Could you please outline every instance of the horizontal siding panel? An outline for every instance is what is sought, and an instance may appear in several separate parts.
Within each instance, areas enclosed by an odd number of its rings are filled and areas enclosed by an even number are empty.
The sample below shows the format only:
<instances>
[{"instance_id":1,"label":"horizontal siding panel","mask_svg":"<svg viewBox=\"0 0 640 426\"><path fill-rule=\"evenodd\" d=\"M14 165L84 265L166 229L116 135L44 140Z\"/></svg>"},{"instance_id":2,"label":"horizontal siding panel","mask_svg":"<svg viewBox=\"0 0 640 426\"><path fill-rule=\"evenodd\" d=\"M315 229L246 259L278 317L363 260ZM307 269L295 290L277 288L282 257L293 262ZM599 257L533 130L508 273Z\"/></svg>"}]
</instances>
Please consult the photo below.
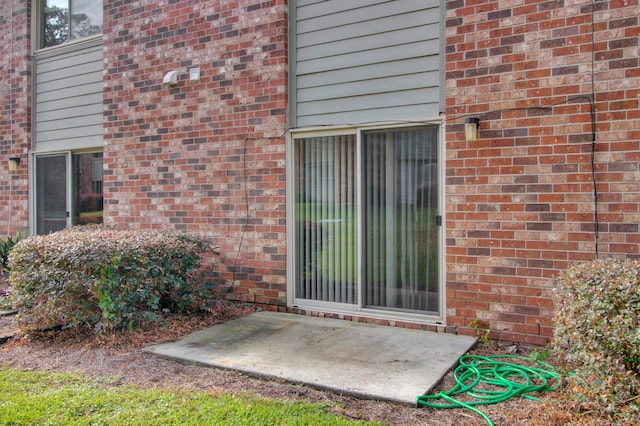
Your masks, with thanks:
<instances>
[{"instance_id":1,"label":"horizontal siding panel","mask_svg":"<svg viewBox=\"0 0 640 426\"><path fill-rule=\"evenodd\" d=\"M360 0L303 0L295 3L295 33L291 49L294 60L294 116L296 125L346 124L382 120L403 120L406 114L412 120L438 117L440 102L440 85L442 76L441 43L441 0L398 0L382 1Z\"/></svg>"},{"instance_id":2,"label":"horizontal siding panel","mask_svg":"<svg viewBox=\"0 0 640 426\"><path fill-rule=\"evenodd\" d=\"M440 24L430 24L422 27L402 29L385 33L361 37L354 39L343 40L314 45L307 47L299 47L296 52L297 60L301 61L341 55L368 50L376 50L381 48L394 46L401 50L407 44L428 40L437 40Z\"/></svg>"},{"instance_id":3,"label":"horizontal siding panel","mask_svg":"<svg viewBox=\"0 0 640 426\"><path fill-rule=\"evenodd\" d=\"M86 106L95 105L102 99L102 95L100 92L91 94L63 99L54 99L48 102L39 102L36 106L36 112L41 112L61 109L72 108L76 106Z\"/></svg>"},{"instance_id":4,"label":"horizontal siding panel","mask_svg":"<svg viewBox=\"0 0 640 426\"><path fill-rule=\"evenodd\" d=\"M102 135L103 131L102 124L94 125L71 127L60 130L40 131L36 131L36 134L38 141L48 141L70 139L88 137Z\"/></svg>"},{"instance_id":5,"label":"horizontal siding panel","mask_svg":"<svg viewBox=\"0 0 640 426\"><path fill-rule=\"evenodd\" d=\"M387 108L370 108L363 110L344 112L327 112L310 116L299 116L297 126L302 127L319 126L328 125L351 124L355 125L365 123L369 123L377 121L388 121L421 122L427 119L437 118L439 107L437 103L435 104L427 104L395 106Z\"/></svg>"},{"instance_id":6,"label":"horizontal siding panel","mask_svg":"<svg viewBox=\"0 0 640 426\"><path fill-rule=\"evenodd\" d=\"M80 58L92 55L92 61L102 57L102 51L103 45L102 40L98 40L96 39L90 43L76 44L72 44L66 45L63 49L61 45L52 49L48 49L36 53L37 60L42 63L60 61L73 63L72 62Z\"/></svg>"},{"instance_id":7,"label":"horizontal siding panel","mask_svg":"<svg viewBox=\"0 0 640 426\"><path fill-rule=\"evenodd\" d=\"M37 85L37 93L43 93L55 90L64 90L88 84L93 84L94 86L102 88L102 70L91 72L86 72L86 69L83 70L79 69L80 72L73 74L75 76L73 79L65 78L52 79L48 81L39 83Z\"/></svg>"},{"instance_id":8,"label":"horizontal siding panel","mask_svg":"<svg viewBox=\"0 0 640 426\"><path fill-rule=\"evenodd\" d=\"M345 70L349 68L365 66L371 64L397 62L413 58L430 55L438 55L439 41L437 40L424 41L404 44L402 50L395 46L373 50L351 53L347 55L334 56L326 58L320 58L302 61L297 62L297 75L303 75L327 71L329 72Z\"/></svg>"},{"instance_id":9,"label":"horizontal siding panel","mask_svg":"<svg viewBox=\"0 0 640 426\"><path fill-rule=\"evenodd\" d=\"M321 3L325 1L325 0L292 0L291 5L295 1L295 2L299 8L301 6L306 6L318 3Z\"/></svg>"},{"instance_id":10,"label":"horizontal siding panel","mask_svg":"<svg viewBox=\"0 0 640 426\"><path fill-rule=\"evenodd\" d=\"M39 122L38 127L38 132L43 133L56 130L70 129L80 127L87 127L95 125L102 125L102 116L97 114L91 115L78 115L71 118L67 118L55 120L43 121Z\"/></svg>"},{"instance_id":11,"label":"horizontal siding panel","mask_svg":"<svg viewBox=\"0 0 640 426\"><path fill-rule=\"evenodd\" d=\"M297 46L301 48L309 46L353 39L359 40L363 37L378 36L382 35L386 38L388 33L402 29L415 31L419 32L428 31L429 25L425 25L426 22L439 28L439 18L440 14L438 9L427 9L429 10L414 11L411 13L392 16L383 16L382 18L349 24L338 27L328 27L324 29L306 33L298 32L297 39ZM421 40L425 37L438 38L438 29L434 33L419 36ZM375 33L371 34L374 29Z\"/></svg>"},{"instance_id":12,"label":"horizontal siding panel","mask_svg":"<svg viewBox=\"0 0 640 426\"><path fill-rule=\"evenodd\" d=\"M94 83L90 84L87 84L70 88L49 91L41 93L37 93L37 101L38 103L58 101L71 98L80 98L89 95L95 95L90 98L93 103L99 98L102 103L102 91L98 89L97 85Z\"/></svg>"},{"instance_id":13,"label":"horizontal siding panel","mask_svg":"<svg viewBox=\"0 0 640 426\"><path fill-rule=\"evenodd\" d=\"M326 1L319 1L321 2L311 1L296 1L297 11L297 16L298 20L306 19L326 15L338 13L342 13L353 10L366 8L375 4L386 3L392 2L394 0L334 0ZM414 3L417 1L422 1L420 0L415 0Z\"/></svg>"},{"instance_id":14,"label":"horizontal siding panel","mask_svg":"<svg viewBox=\"0 0 640 426\"><path fill-rule=\"evenodd\" d=\"M408 91L412 94L419 95L418 89L424 89L430 87L437 86L439 81L439 72L436 72L380 78L325 86L314 87L306 89L299 88L297 92L297 102L302 103L309 101L318 101L332 99L342 99L342 102L348 102L349 98L367 95Z\"/></svg>"},{"instance_id":15,"label":"horizontal siding panel","mask_svg":"<svg viewBox=\"0 0 640 426\"><path fill-rule=\"evenodd\" d=\"M411 2L407 1L399 2L387 2L389 1L370 5L363 9L357 9L346 11L339 13L331 13L313 16L306 18L298 16L297 27L297 34L302 35L309 32L322 30L330 28L338 28L342 26L394 16L414 13L423 10L429 10L429 6L437 10L438 6L437 1L431 6L425 5L424 2ZM436 17L433 22L439 21L439 17ZM407 25L401 25L400 28Z\"/></svg>"},{"instance_id":16,"label":"horizontal siding panel","mask_svg":"<svg viewBox=\"0 0 640 426\"><path fill-rule=\"evenodd\" d=\"M343 69L330 69L324 72L298 73L298 90L313 87L365 80L403 75L410 75L423 71L430 72L432 71L439 72L439 56L427 56L421 57L404 59L388 62L370 64L370 65L355 66Z\"/></svg>"},{"instance_id":17,"label":"horizontal siding panel","mask_svg":"<svg viewBox=\"0 0 640 426\"><path fill-rule=\"evenodd\" d=\"M102 120L102 105L100 104L93 103L85 106L71 106L63 108L51 108L47 110L36 111L36 119L40 124L48 121L65 119L69 117L94 116L98 116L98 120Z\"/></svg>"},{"instance_id":18,"label":"horizontal siding panel","mask_svg":"<svg viewBox=\"0 0 640 426\"><path fill-rule=\"evenodd\" d=\"M429 100L436 96L435 103L437 100L438 87L382 93L377 93L347 98L342 98L322 100L316 100L309 102L298 102L298 116L309 115L333 112L344 112L377 108L386 108L411 104L430 103Z\"/></svg>"},{"instance_id":19,"label":"horizontal siding panel","mask_svg":"<svg viewBox=\"0 0 640 426\"><path fill-rule=\"evenodd\" d=\"M39 74L44 74L61 70L87 65L102 69L102 47L100 44L99 48L94 47L90 49L85 49L77 51L74 53L67 53L50 57L37 59L38 69Z\"/></svg>"},{"instance_id":20,"label":"horizontal siding panel","mask_svg":"<svg viewBox=\"0 0 640 426\"><path fill-rule=\"evenodd\" d=\"M56 149L77 149L88 146L102 146L103 112L102 104L103 79L102 44L87 46L80 46L76 49L63 51L58 54L47 54L36 58L35 117L35 133L36 150L41 151L57 147Z\"/></svg>"},{"instance_id":21,"label":"horizontal siding panel","mask_svg":"<svg viewBox=\"0 0 640 426\"><path fill-rule=\"evenodd\" d=\"M436 8L440 7L440 0L336 0L310 1L295 1L297 18L298 22L310 19L332 15L353 17L354 16L368 16L374 14L376 10L375 6L389 6L390 13L407 8L416 9Z\"/></svg>"}]
</instances>

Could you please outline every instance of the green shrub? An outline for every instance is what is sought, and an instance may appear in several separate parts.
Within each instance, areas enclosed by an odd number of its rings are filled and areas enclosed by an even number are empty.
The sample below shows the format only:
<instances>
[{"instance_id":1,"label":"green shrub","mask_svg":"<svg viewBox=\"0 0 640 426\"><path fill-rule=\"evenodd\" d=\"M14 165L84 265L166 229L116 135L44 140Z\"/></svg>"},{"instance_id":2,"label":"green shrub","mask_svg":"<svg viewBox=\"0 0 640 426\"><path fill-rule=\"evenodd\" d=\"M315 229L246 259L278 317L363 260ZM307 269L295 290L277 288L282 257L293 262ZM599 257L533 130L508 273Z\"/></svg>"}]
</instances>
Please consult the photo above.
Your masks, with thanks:
<instances>
[{"instance_id":1,"label":"green shrub","mask_svg":"<svg viewBox=\"0 0 640 426\"><path fill-rule=\"evenodd\" d=\"M574 386L577 397L586 409L593 409L606 412L613 416L632 417L640 414L640 407L637 402L640 391L640 260L607 259L582 264L569 268L558 278L557 306L555 318L555 347L566 360L578 364Z\"/></svg>"},{"instance_id":2,"label":"green shrub","mask_svg":"<svg viewBox=\"0 0 640 426\"><path fill-rule=\"evenodd\" d=\"M40 329L62 326L92 325L98 330L110 330L133 327L141 319L153 317L162 309L181 311L208 309L215 303L212 285L198 278L201 257L210 247L206 240L179 234L145 230L112 230L99 226L78 226L48 235L35 236L21 240L10 253L9 262L11 267L10 278L15 299L14 305L20 311L17 319L20 326L26 329Z\"/></svg>"}]
</instances>

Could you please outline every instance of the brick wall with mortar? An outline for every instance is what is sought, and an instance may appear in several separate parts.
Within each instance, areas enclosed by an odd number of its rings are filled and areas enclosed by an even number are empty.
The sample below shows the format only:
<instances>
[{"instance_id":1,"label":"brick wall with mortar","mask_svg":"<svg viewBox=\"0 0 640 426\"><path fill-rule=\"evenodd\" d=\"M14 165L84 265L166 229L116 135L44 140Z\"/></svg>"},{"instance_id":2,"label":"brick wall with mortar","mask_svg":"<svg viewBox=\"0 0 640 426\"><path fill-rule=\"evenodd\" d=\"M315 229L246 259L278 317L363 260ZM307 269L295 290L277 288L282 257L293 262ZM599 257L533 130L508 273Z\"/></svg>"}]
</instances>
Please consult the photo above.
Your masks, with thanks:
<instances>
[{"instance_id":1,"label":"brick wall with mortar","mask_svg":"<svg viewBox=\"0 0 640 426\"><path fill-rule=\"evenodd\" d=\"M119 227L174 229L208 237L220 248L221 258L214 273L232 285L230 298L253 302L282 305L286 302L285 261L285 150L287 67L287 8L285 0L259 2L218 0L104 1L104 175L105 223ZM161 86L165 73L176 70L180 74L174 87ZM190 82L189 69L200 67L200 80Z\"/></svg>"},{"instance_id":2,"label":"brick wall with mortar","mask_svg":"<svg viewBox=\"0 0 640 426\"><path fill-rule=\"evenodd\" d=\"M446 2L447 296L447 331L475 334L474 325L491 329L491 338L544 344L551 334L553 277L573 262L595 258L593 184L591 178L591 120L588 99L595 92L596 143L595 170L598 194L600 256L638 256L640 212L639 28L639 7L636 0L598 1L582 0L550 1L522 0L452 0ZM223 253L215 271L224 279L235 284L233 298L282 306L285 300L285 161L283 132L286 128L287 46L287 1L143 1L105 1L104 28L104 56L105 222L115 226L177 229L210 237ZM15 154L23 159L19 171L9 173L7 161L0 161L0 212L0 234L14 233L27 225L27 154L30 143L30 2L15 0L0 3L1 57L0 91L5 99L0 125L0 153L4 159ZM461 126L467 113L482 118L480 140L465 143ZM444 327L306 312L317 315L442 331ZM171 88L161 87L162 76L172 69L180 72L179 84ZM188 81L191 67L201 68L200 81Z\"/></svg>"},{"instance_id":3,"label":"brick wall with mortar","mask_svg":"<svg viewBox=\"0 0 640 426\"><path fill-rule=\"evenodd\" d=\"M7 0L0 2L0 96L2 100L0 104L0 236L14 236L28 228L28 156L31 140L31 90L30 77L31 71L30 48L30 2L19 0ZM20 165L16 171L9 170L9 157L20 157Z\"/></svg>"},{"instance_id":4,"label":"brick wall with mortar","mask_svg":"<svg viewBox=\"0 0 640 426\"><path fill-rule=\"evenodd\" d=\"M640 250L638 228L640 221L640 124L639 115L640 77L639 8L637 0L592 1L588 0L452 0L446 2L446 146L447 306L448 324L467 334L475 333L474 327L489 328L491 338L544 344L552 334L552 296L555 277L572 263L595 258L594 200L591 159L592 130L589 100L595 92L595 178L598 195L598 249L600 257L615 256L638 257ZM479 140L465 142L463 129L464 117L470 115L481 118Z\"/></svg>"}]
</instances>

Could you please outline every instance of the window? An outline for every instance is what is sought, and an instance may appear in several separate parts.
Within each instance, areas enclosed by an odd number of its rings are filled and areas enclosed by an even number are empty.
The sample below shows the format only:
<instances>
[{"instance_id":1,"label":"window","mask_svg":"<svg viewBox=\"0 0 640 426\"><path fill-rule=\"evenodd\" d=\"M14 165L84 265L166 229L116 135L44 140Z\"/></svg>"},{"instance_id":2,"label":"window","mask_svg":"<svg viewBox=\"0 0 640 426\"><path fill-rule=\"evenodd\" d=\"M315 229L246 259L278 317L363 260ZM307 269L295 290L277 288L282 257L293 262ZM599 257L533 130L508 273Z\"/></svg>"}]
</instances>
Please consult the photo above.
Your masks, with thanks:
<instances>
[{"instance_id":1,"label":"window","mask_svg":"<svg viewBox=\"0 0 640 426\"><path fill-rule=\"evenodd\" d=\"M61 153L36 156L35 176L36 180L36 234L45 234L60 230L70 225L102 223L103 219L102 163L103 153Z\"/></svg>"},{"instance_id":2,"label":"window","mask_svg":"<svg viewBox=\"0 0 640 426\"><path fill-rule=\"evenodd\" d=\"M418 127L360 131L352 134L302 137L293 139L293 210L294 295L297 304L304 305L305 301L353 305L362 308L440 315L438 193L438 127Z\"/></svg>"},{"instance_id":3,"label":"window","mask_svg":"<svg viewBox=\"0 0 640 426\"><path fill-rule=\"evenodd\" d=\"M41 34L40 47L43 48L57 46L67 42L101 34L103 22L103 0L41 0Z\"/></svg>"}]
</instances>

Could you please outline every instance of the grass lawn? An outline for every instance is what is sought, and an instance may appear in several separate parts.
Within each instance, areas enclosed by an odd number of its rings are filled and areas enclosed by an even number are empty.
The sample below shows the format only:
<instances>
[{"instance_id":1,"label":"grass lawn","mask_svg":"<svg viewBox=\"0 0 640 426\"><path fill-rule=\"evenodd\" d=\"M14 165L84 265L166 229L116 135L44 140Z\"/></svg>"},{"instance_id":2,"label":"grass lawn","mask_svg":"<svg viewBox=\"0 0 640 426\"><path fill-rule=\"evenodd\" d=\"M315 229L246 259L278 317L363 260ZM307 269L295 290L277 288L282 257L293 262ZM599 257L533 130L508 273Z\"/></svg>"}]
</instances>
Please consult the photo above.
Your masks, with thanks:
<instances>
[{"instance_id":1,"label":"grass lawn","mask_svg":"<svg viewBox=\"0 0 640 426\"><path fill-rule=\"evenodd\" d=\"M29 371L8 370L0 370L0 424L15 425L185 425L332 425L373 424L352 421L330 413L334 405L260 399L247 396L178 390L172 391L153 389L144 389L131 386L116 386L107 379L93 382L77 375L57 374Z\"/></svg>"}]
</instances>

